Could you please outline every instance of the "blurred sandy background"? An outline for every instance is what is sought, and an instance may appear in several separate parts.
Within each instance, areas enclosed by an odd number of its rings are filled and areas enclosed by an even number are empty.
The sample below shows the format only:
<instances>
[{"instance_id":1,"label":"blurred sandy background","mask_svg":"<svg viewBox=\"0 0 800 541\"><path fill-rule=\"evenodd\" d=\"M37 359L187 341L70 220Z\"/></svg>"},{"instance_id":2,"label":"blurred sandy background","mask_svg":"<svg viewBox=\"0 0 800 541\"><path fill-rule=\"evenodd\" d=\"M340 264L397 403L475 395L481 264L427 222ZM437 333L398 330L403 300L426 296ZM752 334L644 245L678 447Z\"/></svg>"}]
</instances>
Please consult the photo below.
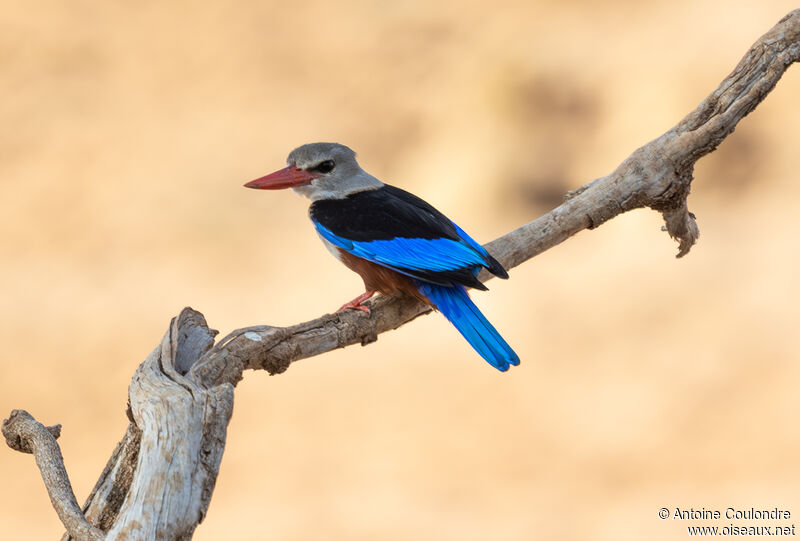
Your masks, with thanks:
<instances>
[{"instance_id":1,"label":"blurred sandy background","mask_svg":"<svg viewBox=\"0 0 800 541\"><path fill-rule=\"evenodd\" d=\"M329 256L306 221L306 202L294 194L247 191L241 184L282 166L289 150L307 141L334 140L353 146L367 171L425 197L484 243L557 205L563 192L609 172L636 147L659 135L699 103L731 70L754 41L794 7L790 1L578 2L292 2L4 2L0 14L0 416L24 407L43 422L64 424L61 445L78 499L83 502L127 424L124 413L128 380L183 306L198 308L222 333L250 324L288 325L316 317L360 293L361 281ZM653 211L637 211L577 237L512 271L509 282L494 281L476 300L519 353L524 364L504 375L493 371L439 316L422 318L366 348L355 347L300 362L278 378L250 372L237 389L235 412L214 500L195 539L372 540L684 539L686 523L658 520L659 507L777 507L800 516L798 303L798 145L800 68L794 66L768 98L714 154L699 163L690 203L702 229L700 243L681 261ZM54 539L62 533L32 458L0 448L0 539Z\"/></svg>"}]
</instances>

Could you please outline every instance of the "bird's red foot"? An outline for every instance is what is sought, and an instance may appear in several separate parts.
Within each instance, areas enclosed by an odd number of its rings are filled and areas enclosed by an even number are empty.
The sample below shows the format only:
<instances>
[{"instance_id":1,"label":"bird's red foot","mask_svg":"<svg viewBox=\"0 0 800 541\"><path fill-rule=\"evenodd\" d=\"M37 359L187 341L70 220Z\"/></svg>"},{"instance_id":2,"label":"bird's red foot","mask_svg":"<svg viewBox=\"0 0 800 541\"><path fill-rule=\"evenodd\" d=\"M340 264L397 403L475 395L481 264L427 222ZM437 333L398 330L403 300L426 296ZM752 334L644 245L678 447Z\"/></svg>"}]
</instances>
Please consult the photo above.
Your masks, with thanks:
<instances>
[{"instance_id":1,"label":"bird's red foot","mask_svg":"<svg viewBox=\"0 0 800 541\"><path fill-rule=\"evenodd\" d=\"M349 302L340 307L336 312L343 311L349 309L359 310L364 312L370 314L371 311L369 307L362 304L365 301L372 297L377 291L372 290L366 292Z\"/></svg>"}]
</instances>

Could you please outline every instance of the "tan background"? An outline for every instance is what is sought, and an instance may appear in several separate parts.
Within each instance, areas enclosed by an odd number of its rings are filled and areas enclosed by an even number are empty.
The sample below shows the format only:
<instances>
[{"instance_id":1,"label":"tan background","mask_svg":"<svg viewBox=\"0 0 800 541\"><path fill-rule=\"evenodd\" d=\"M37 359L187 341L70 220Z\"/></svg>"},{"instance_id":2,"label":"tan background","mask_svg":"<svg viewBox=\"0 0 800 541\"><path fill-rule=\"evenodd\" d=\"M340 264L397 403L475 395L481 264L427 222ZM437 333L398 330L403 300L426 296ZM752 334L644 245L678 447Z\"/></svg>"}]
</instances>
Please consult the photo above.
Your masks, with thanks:
<instances>
[{"instance_id":1,"label":"tan background","mask_svg":"<svg viewBox=\"0 0 800 541\"><path fill-rule=\"evenodd\" d=\"M2 0L0 15L0 415L25 407L44 423L63 423L62 448L79 500L84 500L126 424L124 412L128 379L185 304L200 310L222 333L249 324L293 324L328 312L360 292L361 282L324 251L306 218L306 202L293 194L246 191L241 184L282 166L289 150L307 141L334 140L353 146L367 171L427 198L481 241L487 241L551 209L563 192L611 171L631 151L676 123L727 75L752 42L794 7L790 1L577 2L292 2L14 2ZM523 366L501 375L484 363L440 316L422 318L366 348L355 347L300 362L279 378L249 372L239 389L216 494L195 539L370 540L685 539L685 523L657 519L659 507L777 507L800 516L798 320L798 145L800 68L794 66L764 103L697 170L690 203L701 224L701 243L682 261L651 210L632 212L543 254L474 298L522 357ZM55 539L61 531L31 457L0 449L0 539Z\"/></svg>"}]
</instances>

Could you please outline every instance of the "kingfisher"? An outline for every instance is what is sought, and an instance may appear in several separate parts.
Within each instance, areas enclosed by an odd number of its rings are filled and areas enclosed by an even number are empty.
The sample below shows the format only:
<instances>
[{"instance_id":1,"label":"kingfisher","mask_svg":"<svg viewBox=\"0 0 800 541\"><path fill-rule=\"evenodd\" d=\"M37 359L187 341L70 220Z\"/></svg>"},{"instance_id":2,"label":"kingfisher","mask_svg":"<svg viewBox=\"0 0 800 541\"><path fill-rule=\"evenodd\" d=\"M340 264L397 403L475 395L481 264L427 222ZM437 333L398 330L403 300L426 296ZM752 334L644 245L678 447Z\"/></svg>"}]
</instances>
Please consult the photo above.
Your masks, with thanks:
<instances>
[{"instance_id":1,"label":"kingfisher","mask_svg":"<svg viewBox=\"0 0 800 541\"><path fill-rule=\"evenodd\" d=\"M355 152L343 144L322 142L303 145L292 151L287 158L287 167L245 184L249 188L270 190L290 188L311 200L309 216L318 234L330 252L347 267L362 276L366 292L342 306L339 310L354 309L370 314L369 306L362 304L377 292L387 296L409 295L441 312L488 363L501 371L519 363L519 357L471 300L465 288L489 289L476 278L483 267L499 278L508 279L508 274L501 264L451 220L424 200L402 189L386 184L364 171L357 162Z\"/></svg>"}]
</instances>

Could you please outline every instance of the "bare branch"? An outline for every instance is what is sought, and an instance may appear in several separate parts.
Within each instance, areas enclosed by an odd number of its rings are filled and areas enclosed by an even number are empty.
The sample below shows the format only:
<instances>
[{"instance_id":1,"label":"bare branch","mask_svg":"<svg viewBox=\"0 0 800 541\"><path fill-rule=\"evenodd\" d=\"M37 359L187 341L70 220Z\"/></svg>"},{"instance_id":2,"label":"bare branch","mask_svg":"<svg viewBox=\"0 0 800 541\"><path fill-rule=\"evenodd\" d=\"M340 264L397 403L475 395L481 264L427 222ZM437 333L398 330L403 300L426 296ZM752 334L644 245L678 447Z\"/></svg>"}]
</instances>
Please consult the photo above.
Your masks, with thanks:
<instances>
[{"instance_id":1,"label":"bare branch","mask_svg":"<svg viewBox=\"0 0 800 541\"><path fill-rule=\"evenodd\" d=\"M638 208L649 207L662 213L666 224L665 230L679 242L678 258L685 255L698 239L699 231L695 217L688 209L687 201L695 162L716 148L744 116L754 109L774 87L788 66L800 59L800 9L790 13L756 42L734 70L696 109L663 135L636 150L609 175L595 180L568 194L563 204L537 219L487 244L486 248L509 270L585 229L593 229L619 214ZM285 328L258 326L237 330L223 339L192 368L190 376L197 381L238 383L244 369L265 369L272 374L281 373L294 361L357 343L367 344L375 341L380 333L396 328L430 310L419 302L404 298L379 298L371 303L372 314L350 311L324 316L312 321ZM490 278L485 272L481 279Z\"/></svg>"},{"instance_id":2,"label":"bare branch","mask_svg":"<svg viewBox=\"0 0 800 541\"><path fill-rule=\"evenodd\" d=\"M163 341L136 371L129 390L131 425L111 458L85 506L87 519L108 532L108 537L189 539L206 512L218 471L233 405L233 386L241 380L244 369L263 369L273 374L284 372L292 362L356 343L364 345L374 342L379 334L398 327L429 311L427 307L410 298L379 298L371 303L371 315L353 311L325 315L315 320L288 327L255 326L234 331L212 347L214 334L201 314L187 307L173 320ZM593 228L626 211L647 206L663 214L666 231L679 242L678 257L686 255L700 234L694 217L687 204L695 161L714 150L734 129L739 121L765 98L790 64L800 59L800 10L793 11L756 42L734 70L695 110L661 136L636 150L611 173L567 194L564 203L545 215L489 243L486 248L509 270L583 230ZM34 452L52 500L69 533L74 539L102 539L103 534L88 525L76 504L54 436L24 412L14 412L2 427L10 446L20 451Z\"/></svg>"},{"instance_id":3,"label":"bare branch","mask_svg":"<svg viewBox=\"0 0 800 541\"><path fill-rule=\"evenodd\" d=\"M77 540L100 541L105 538L102 532L88 523L77 502L65 468L63 459L56 439L60 434L60 425L46 427L34 419L26 410L13 410L9 418L2 422L2 432L9 447L20 452L33 453L47 489L52 504L68 532Z\"/></svg>"}]
</instances>

